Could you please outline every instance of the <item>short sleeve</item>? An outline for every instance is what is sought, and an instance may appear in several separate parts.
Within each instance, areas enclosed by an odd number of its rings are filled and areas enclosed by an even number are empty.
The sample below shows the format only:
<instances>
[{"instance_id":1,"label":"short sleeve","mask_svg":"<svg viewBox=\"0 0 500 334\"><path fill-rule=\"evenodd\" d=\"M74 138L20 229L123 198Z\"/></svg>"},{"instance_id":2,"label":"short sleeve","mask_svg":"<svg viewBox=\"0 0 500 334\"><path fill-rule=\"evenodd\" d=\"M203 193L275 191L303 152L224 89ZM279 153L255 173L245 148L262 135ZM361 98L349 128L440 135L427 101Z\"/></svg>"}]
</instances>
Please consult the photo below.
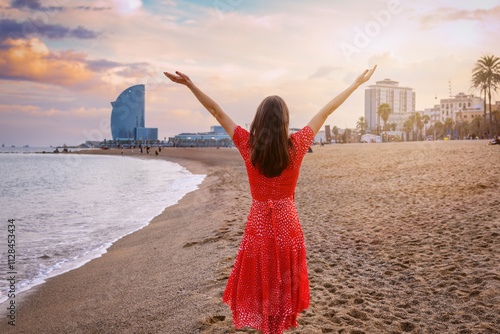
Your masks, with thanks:
<instances>
[{"instance_id":1,"label":"short sleeve","mask_svg":"<svg viewBox=\"0 0 500 334\"><path fill-rule=\"evenodd\" d=\"M242 126L237 126L234 131L233 138L232 137L233 142L238 149L242 155L246 152L248 145L249 136L249 132L241 127Z\"/></svg>"},{"instance_id":2,"label":"short sleeve","mask_svg":"<svg viewBox=\"0 0 500 334\"><path fill-rule=\"evenodd\" d=\"M308 126L306 126L299 131L291 135L292 138L294 138L294 142L296 153L300 156L304 155L307 151L313 142L314 140L314 135L313 130Z\"/></svg>"}]
</instances>

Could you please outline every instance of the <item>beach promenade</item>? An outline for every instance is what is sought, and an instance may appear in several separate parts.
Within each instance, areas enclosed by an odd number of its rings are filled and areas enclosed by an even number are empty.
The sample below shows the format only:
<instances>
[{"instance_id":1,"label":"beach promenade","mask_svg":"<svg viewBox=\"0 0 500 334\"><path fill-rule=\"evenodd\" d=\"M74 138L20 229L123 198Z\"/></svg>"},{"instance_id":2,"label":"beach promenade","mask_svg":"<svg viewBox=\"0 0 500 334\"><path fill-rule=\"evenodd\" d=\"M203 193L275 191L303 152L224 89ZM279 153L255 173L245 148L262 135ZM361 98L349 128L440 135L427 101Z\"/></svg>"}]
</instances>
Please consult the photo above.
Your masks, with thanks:
<instances>
[{"instance_id":1,"label":"beach promenade","mask_svg":"<svg viewBox=\"0 0 500 334\"><path fill-rule=\"evenodd\" d=\"M439 141L435 142L330 145L314 148L304 159L295 195L297 209L305 237L311 293L311 305L299 319L299 327L288 332L309 334L322 333L499 333L500 326L500 146L488 146L486 141ZM52 278L27 293L16 296L16 327L9 326L3 312L0 333L217 333L256 332L250 329L234 330L229 307L222 303L222 295L242 237L251 202L249 186L243 161L236 148L166 148L157 156L124 150L124 154L151 159L166 159L181 164L192 172L207 175L199 189L186 195L178 204L168 208L144 228L120 239L102 256L77 269ZM90 151L91 154L120 154L120 150ZM135 208L123 208L124 215Z\"/></svg>"}]
</instances>

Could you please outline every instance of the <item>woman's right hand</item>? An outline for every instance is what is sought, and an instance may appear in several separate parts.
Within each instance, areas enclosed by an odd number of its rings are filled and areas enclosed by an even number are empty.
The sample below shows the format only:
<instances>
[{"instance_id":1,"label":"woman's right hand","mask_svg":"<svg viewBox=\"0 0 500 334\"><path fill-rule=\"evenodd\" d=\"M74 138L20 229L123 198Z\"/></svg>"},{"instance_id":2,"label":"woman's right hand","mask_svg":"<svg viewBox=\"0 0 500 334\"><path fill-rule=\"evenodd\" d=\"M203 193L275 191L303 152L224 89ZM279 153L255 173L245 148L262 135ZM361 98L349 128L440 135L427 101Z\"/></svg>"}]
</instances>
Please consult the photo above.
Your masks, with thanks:
<instances>
[{"instance_id":1,"label":"woman's right hand","mask_svg":"<svg viewBox=\"0 0 500 334\"><path fill-rule=\"evenodd\" d=\"M168 72L163 72L165 76L166 76L172 81L176 83L185 85L189 87L193 85L193 84L190 78L186 75L178 71L175 72L177 75L172 74Z\"/></svg>"},{"instance_id":2,"label":"woman's right hand","mask_svg":"<svg viewBox=\"0 0 500 334\"><path fill-rule=\"evenodd\" d=\"M355 81L355 85L358 86L359 86L368 81L371 77L377 67L377 65L376 65L370 70L365 70Z\"/></svg>"}]
</instances>

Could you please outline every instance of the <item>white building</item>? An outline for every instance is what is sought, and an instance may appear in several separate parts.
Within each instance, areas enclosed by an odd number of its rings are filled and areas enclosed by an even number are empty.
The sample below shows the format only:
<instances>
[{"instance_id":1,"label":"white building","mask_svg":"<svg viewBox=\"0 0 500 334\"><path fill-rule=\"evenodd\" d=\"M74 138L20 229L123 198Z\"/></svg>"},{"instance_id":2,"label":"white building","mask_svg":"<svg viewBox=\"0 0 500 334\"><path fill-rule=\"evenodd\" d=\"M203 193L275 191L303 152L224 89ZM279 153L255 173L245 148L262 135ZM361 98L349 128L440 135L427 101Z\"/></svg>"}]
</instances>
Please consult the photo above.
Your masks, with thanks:
<instances>
[{"instance_id":1,"label":"white building","mask_svg":"<svg viewBox=\"0 0 500 334\"><path fill-rule=\"evenodd\" d=\"M371 134L365 134L361 136L361 143L381 143L382 141L382 137L377 135Z\"/></svg>"},{"instance_id":2,"label":"white building","mask_svg":"<svg viewBox=\"0 0 500 334\"><path fill-rule=\"evenodd\" d=\"M429 122L426 127L434 126L434 125L437 121L441 121L440 103L431 108L425 108L423 114L429 116Z\"/></svg>"},{"instance_id":3,"label":"white building","mask_svg":"<svg viewBox=\"0 0 500 334\"><path fill-rule=\"evenodd\" d=\"M325 130L319 130L314 139L314 142L317 143L326 143L326 137Z\"/></svg>"},{"instance_id":4,"label":"white building","mask_svg":"<svg viewBox=\"0 0 500 334\"><path fill-rule=\"evenodd\" d=\"M399 87L399 82L388 79L384 79L383 81L377 81L375 85L369 86L365 91L365 117L368 123L368 129L375 130L379 126L383 126L383 120L381 120L377 114L378 107L383 103L387 103L391 108L392 112L388 119L387 124L396 123L397 125L397 129L402 129L403 123L415 110L416 99L415 94L412 88L404 87Z\"/></svg>"},{"instance_id":5,"label":"white building","mask_svg":"<svg viewBox=\"0 0 500 334\"><path fill-rule=\"evenodd\" d=\"M484 100L480 97L472 95L467 95L461 92L454 97L449 98L445 99L441 99L440 110L441 112L439 121L444 123L447 117L451 118L455 122L460 121L464 121L471 122L474 117L481 116L482 113L484 113Z\"/></svg>"}]
</instances>

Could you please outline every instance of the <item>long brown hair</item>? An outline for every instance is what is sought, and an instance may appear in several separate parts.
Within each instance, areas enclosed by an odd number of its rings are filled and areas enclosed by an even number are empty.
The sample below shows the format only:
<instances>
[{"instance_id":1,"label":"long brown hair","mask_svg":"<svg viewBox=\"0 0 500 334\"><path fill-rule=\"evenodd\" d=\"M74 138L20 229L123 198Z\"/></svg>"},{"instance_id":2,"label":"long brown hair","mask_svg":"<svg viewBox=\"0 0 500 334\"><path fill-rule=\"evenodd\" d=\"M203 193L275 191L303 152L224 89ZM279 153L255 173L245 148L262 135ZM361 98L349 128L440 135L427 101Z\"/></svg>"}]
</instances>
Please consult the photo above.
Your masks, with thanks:
<instances>
[{"instance_id":1,"label":"long brown hair","mask_svg":"<svg viewBox=\"0 0 500 334\"><path fill-rule=\"evenodd\" d=\"M289 149L290 147L294 150L293 145L288 135L289 113L288 108L284 100L278 96L269 96L262 101L258 108L254 119L251 125L249 141L251 148L251 161L254 167L258 169L260 173L267 177L272 177L279 176L291 161L291 157Z\"/></svg>"}]
</instances>

